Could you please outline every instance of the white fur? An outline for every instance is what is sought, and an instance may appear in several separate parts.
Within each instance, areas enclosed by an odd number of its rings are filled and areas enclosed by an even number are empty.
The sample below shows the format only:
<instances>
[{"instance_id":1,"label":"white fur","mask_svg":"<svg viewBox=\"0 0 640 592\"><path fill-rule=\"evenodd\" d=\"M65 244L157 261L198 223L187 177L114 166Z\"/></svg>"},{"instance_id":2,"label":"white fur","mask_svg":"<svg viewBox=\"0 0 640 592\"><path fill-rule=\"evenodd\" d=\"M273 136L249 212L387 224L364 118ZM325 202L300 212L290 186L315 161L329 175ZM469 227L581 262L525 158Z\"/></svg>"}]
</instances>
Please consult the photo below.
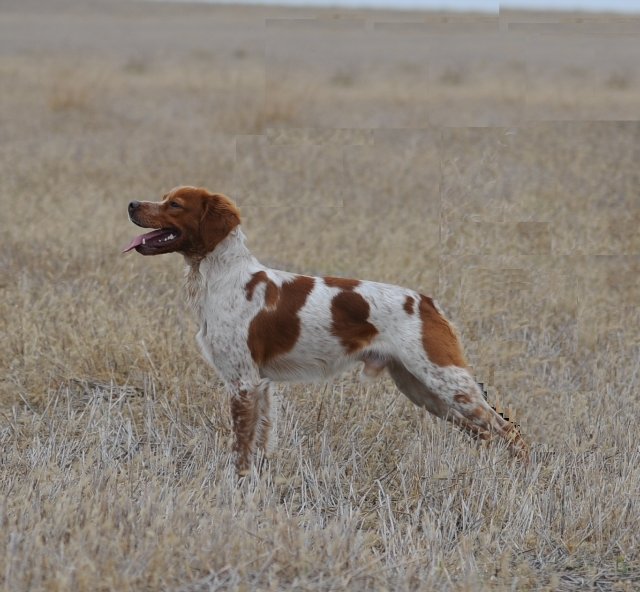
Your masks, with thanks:
<instances>
[{"instance_id":1,"label":"white fur","mask_svg":"<svg viewBox=\"0 0 640 592\"><path fill-rule=\"evenodd\" d=\"M293 273L266 268L247 249L243 232L238 227L199 263L199 272L195 273L188 268L188 288L193 297L192 304L201 324L196 338L204 357L230 387L242 383L252 384L262 376L277 381L300 382L317 382L324 381L363 361L366 356L383 360L399 356L403 349L420 351L414 363L433 367L424 354L421 341L421 324L419 314L408 315L402 308L407 295L414 297L416 309L421 296L414 291L396 286L366 281L362 281L354 290L368 302L370 307L369 320L380 331L369 346L355 355L347 355L339 339L331 333L331 300L342 290L325 284L322 278L315 278L314 286L299 314L301 331L298 341L291 351L259 369L253 362L247 341L250 322L264 306L265 283L257 283L251 301L245 297L245 287L255 273L263 270L278 287L296 278Z\"/></svg>"},{"instance_id":2,"label":"white fur","mask_svg":"<svg viewBox=\"0 0 640 592\"><path fill-rule=\"evenodd\" d=\"M300 321L300 335L292 349L259 368L253 360L248 343L250 321L265 307L266 282L255 284L252 298L247 298L246 287L255 273L263 271L278 288L296 278L295 274L266 268L247 249L241 227L236 227L216 248L197 264L188 260L187 286L191 302L200 324L197 341L204 356L225 382L232 396L239 397L241 393L251 393L269 407L269 381L291 381L300 382L323 381L356 364L364 363L364 377L376 377L386 366L401 391L414 402L440 417L481 425L485 429L504 430L505 422L486 403L477 384L467 369L455 366L440 366L432 362L425 352L422 340L422 323L419 310L420 294L410 289L362 280L354 289L369 305L369 321L379 332L366 347L353 354L347 353L339 338L332 334L332 300L342 289L327 285L322 278L314 278L314 286L298 314ZM414 309L411 315L403 307L408 295L414 298ZM480 407L487 418L477 420L473 412ZM467 402L456 401L456 395L464 393L468 398Z\"/></svg>"}]
</instances>

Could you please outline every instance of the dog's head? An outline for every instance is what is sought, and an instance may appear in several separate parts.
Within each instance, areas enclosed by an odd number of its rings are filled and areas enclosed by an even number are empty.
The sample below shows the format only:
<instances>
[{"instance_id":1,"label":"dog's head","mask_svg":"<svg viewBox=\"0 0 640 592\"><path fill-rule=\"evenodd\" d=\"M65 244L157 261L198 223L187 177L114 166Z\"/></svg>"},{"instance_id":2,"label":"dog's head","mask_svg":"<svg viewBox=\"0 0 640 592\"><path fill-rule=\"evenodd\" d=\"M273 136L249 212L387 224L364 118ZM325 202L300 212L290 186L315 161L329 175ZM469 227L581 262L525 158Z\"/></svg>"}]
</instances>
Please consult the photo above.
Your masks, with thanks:
<instances>
[{"instance_id":1,"label":"dog's head","mask_svg":"<svg viewBox=\"0 0 640 592\"><path fill-rule=\"evenodd\" d=\"M192 258L201 258L213 250L240 222L239 211L233 202L224 195L211 193L205 189L188 186L173 188L160 202L134 201L129 203L128 210L131 221L144 228L153 228L153 231L134 238L122 252L128 252L134 249L144 255L155 255L173 252L178 252Z\"/></svg>"}]
</instances>

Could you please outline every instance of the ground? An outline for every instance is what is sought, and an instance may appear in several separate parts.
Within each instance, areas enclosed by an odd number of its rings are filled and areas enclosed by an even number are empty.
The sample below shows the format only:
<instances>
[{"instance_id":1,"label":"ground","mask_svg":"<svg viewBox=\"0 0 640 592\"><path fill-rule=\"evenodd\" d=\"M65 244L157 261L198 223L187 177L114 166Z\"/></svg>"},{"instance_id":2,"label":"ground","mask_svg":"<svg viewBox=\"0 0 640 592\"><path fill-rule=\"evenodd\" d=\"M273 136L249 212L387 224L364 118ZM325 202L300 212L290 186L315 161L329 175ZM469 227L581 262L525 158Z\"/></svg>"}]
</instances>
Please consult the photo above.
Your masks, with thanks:
<instances>
[{"instance_id":1,"label":"ground","mask_svg":"<svg viewBox=\"0 0 640 592\"><path fill-rule=\"evenodd\" d=\"M640 197L638 18L511 12L487 15L223 7L155 2L6 0L0 9L1 216L0 285L0 586L7 590L543 590L635 590L640 586L640 427ZM514 411L533 453L528 469L510 460L503 446L484 448L406 401L387 378L367 386L350 373L328 385L279 387L276 449L262 469L238 484L232 467L229 403L218 379L196 351L194 321L184 303L182 257L119 255L136 230L125 214L130 199L156 199L178 184L202 185L231 195L240 206L250 247L265 264L298 272L358 277L410 286L436 298L458 327L470 362L493 402Z\"/></svg>"}]
</instances>

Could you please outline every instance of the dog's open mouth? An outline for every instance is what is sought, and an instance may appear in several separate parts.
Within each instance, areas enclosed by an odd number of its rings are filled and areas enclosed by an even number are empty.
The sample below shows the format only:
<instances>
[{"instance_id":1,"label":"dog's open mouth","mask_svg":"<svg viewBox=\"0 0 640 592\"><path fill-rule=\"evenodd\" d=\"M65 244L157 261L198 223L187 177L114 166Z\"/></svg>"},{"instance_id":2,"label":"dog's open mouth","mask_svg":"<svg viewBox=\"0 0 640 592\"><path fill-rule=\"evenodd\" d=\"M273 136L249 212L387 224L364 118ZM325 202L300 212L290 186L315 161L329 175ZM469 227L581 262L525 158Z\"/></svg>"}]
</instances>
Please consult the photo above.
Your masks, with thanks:
<instances>
[{"instance_id":1,"label":"dog's open mouth","mask_svg":"<svg viewBox=\"0 0 640 592\"><path fill-rule=\"evenodd\" d=\"M158 248L166 246L179 238L180 233L176 229L168 228L164 228L162 229L154 230L145 234L136 237L123 249L122 253L127 253L133 249L137 249L142 246L150 248Z\"/></svg>"}]
</instances>

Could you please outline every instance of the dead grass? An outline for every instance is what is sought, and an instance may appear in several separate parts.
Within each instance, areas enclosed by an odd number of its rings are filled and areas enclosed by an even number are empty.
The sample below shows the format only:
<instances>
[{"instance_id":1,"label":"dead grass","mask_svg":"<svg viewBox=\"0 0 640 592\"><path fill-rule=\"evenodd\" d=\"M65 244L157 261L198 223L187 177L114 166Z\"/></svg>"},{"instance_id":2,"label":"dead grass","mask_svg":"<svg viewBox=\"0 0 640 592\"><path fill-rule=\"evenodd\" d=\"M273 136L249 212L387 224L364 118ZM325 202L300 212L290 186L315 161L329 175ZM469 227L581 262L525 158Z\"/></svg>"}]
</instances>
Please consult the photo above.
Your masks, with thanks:
<instances>
[{"instance_id":1,"label":"dead grass","mask_svg":"<svg viewBox=\"0 0 640 592\"><path fill-rule=\"evenodd\" d=\"M638 125L631 117L637 107L637 65L624 38L588 33L595 54L583 54L580 34L520 29L501 36L472 20L357 12L344 21L329 10L314 25L298 10L97 2L90 8L63 1L43 4L8 3L0 12L0 110L11 115L3 124L3 157L0 161L3 245L0 258L0 588L8 590L503 590L635 590L640 584L639 330ZM135 231L125 217L130 199L154 199L181 182L205 185L233 195L241 206L251 247L267 263L300 272L341 274L409 285L436 296L460 328L469 358L492 399L514 409L535 454L530 470L512 464L501 446L478 450L464 436L433 420L399 396L387 379L366 387L350 374L329 385L280 388L276 452L263 468L238 485L232 472L228 405L219 381L196 352L194 323L184 308L181 258L120 256L119 249ZM537 22L530 14L502 17Z\"/></svg>"}]
</instances>

